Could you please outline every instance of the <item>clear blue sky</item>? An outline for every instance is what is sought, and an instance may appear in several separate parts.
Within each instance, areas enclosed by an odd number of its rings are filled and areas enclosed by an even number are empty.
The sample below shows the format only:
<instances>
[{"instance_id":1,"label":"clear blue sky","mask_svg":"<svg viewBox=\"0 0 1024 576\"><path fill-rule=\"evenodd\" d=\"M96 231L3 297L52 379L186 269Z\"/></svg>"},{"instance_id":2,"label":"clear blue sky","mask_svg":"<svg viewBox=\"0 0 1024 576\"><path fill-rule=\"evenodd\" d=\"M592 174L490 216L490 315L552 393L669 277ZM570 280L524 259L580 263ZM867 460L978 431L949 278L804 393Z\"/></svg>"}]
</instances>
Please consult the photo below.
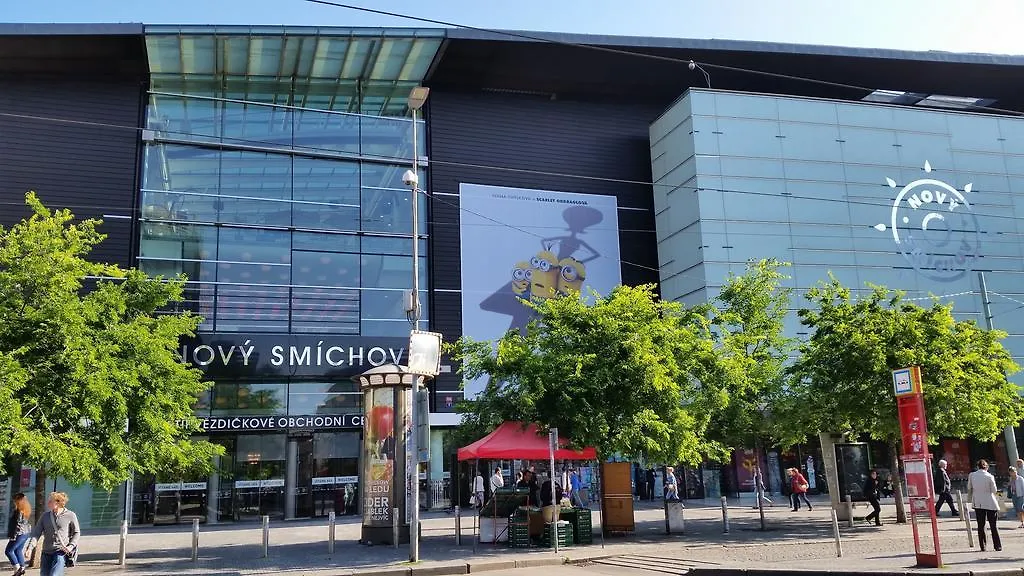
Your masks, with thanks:
<instances>
[{"instance_id":1,"label":"clear blue sky","mask_svg":"<svg viewBox=\"0 0 1024 576\"><path fill-rule=\"evenodd\" d=\"M609 0L348 0L354 4L481 27L627 35L755 40L868 47L1024 54L1024 36L1019 29L1024 20L1024 2L1016 0ZM301 0L0 0L0 22L142 22L150 24L282 24L352 26L417 26L415 22L308 3Z\"/></svg>"}]
</instances>

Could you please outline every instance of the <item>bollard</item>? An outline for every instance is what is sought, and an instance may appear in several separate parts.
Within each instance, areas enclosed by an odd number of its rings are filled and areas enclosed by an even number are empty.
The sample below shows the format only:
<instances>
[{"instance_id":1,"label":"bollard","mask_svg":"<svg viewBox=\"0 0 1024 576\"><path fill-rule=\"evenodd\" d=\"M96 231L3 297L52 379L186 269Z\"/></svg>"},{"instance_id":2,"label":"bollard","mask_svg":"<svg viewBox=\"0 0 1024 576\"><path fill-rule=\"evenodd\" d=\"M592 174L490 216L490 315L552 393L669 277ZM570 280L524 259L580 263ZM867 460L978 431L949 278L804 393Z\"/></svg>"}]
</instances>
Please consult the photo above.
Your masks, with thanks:
<instances>
[{"instance_id":1,"label":"bollard","mask_svg":"<svg viewBox=\"0 0 1024 576\"><path fill-rule=\"evenodd\" d=\"M191 560L194 562L198 561L199 535L199 519L194 517L192 524L192 549Z\"/></svg>"},{"instance_id":2,"label":"bollard","mask_svg":"<svg viewBox=\"0 0 1024 576\"><path fill-rule=\"evenodd\" d=\"M843 557L838 517L836 510L832 508L831 513L837 557Z\"/></svg>"},{"instance_id":3,"label":"bollard","mask_svg":"<svg viewBox=\"0 0 1024 576\"><path fill-rule=\"evenodd\" d=\"M461 526L461 511L459 506L454 506L455 522L455 546L461 546L461 535L462 531Z\"/></svg>"},{"instance_id":4,"label":"bollard","mask_svg":"<svg viewBox=\"0 0 1024 576\"><path fill-rule=\"evenodd\" d=\"M262 518L262 536L263 534L262 543L262 548L263 558L269 558L269 516L265 514Z\"/></svg>"},{"instance_id":5,"label":"bollard","mask_svg":"<svg viewBox=\"0 0 1024 576\"><path fill-rule=\"evenodd\" d=\"M329 531L328 538L329 538L328 545L328 552L333 555L335 550L336 524L336 516L333 511L328 514Z\"/></svg>"},{"instance_id":6,"label":"bollard","mask_svg":"<svg viewBox=\"0 0 1024 576\"><path fill-rule=\"evenodd\" d=\"M721 499L723 530L723 534L729 534L730 532L728 511L727 502L727 497L722 495Z\"/></svg>"},{"instance_id":7,"label":"bollard","mask_svg":"<svg viewBox=\"0 0 1024 576\"><path fill-rule=\"evenodd\" d=\"M846 509L848 516L848 527L853 529L854 525L854 519L852 497L850 494L845 495Z\"/></svg>"},{"instance_id":8,"label":"bollard","mask_svg":"<svg viewBox=\"0 0 1024 576\"><path fill-rule=\"evenodd\" d=\"M957 492L957 501L959 516L959 520L963 521L966 513L964 503L965 501L962 493L959 489Z\"/></svg>"},{"instance_id":9,"label":"bollard","mask_svg":"<svg viewBox=\"0 0 1024 576\"><path fill-rule=\"evenodd\" d=\"M479 536L479 512L473 516L474 520L473 531L473 548L474 554L476 553L478 544L480 539Z\"/></svg>"},{"instance_id":10,"label":"bollard","mask_svg":"<svg viewBox=\"0 0 1024 576\"><path fill-rule=\"evenodd\" d=\"M126 561L126 542L128 530L128 520L123 520L121 527L119 545L118 565L124 566Z\"/></svg>"},{"instance_id":11,"label":"bollard","mask_svg":"<svg viewBox=\"0 0 1024 576\"><path fill-rule=\"evenodd\" d=\"M400 534L400 509L396 507L392 509L393 513L393 546L396 550L399 548Z\"/></svg>"}]
</instances>

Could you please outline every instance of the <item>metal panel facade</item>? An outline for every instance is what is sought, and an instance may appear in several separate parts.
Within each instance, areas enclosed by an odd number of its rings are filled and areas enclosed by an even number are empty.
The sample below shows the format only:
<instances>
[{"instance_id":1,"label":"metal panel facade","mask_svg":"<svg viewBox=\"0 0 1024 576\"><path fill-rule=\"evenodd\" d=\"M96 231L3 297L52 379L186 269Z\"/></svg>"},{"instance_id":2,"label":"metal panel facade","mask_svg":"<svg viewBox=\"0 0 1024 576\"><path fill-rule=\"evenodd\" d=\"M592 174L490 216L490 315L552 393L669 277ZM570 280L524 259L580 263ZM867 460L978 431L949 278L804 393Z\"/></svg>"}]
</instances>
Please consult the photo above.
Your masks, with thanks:
<instances>
[{"instance_id":1,"label":"metal panel facade","mask_svg":"<svg viewBox=\"0 0 1024 576\"><path fill-rule=\"evenodd\" d=\"M617 196L623 284L654 283L658 278L652 202L648 126L661 112L664 106L591 103L554 100L527 95L488 93L460 93L435 90L429 102L429 155L431 159L430 191L432 195L430 225L431 246L432 328L443 333L447 342L461 337L461 289L459 184L468 183L594 194ZM460 379L452 373L438 377L439 392L457 391ZM438 411L448 411L442 401L437 402Z\"/></svg>"}]
</instances>

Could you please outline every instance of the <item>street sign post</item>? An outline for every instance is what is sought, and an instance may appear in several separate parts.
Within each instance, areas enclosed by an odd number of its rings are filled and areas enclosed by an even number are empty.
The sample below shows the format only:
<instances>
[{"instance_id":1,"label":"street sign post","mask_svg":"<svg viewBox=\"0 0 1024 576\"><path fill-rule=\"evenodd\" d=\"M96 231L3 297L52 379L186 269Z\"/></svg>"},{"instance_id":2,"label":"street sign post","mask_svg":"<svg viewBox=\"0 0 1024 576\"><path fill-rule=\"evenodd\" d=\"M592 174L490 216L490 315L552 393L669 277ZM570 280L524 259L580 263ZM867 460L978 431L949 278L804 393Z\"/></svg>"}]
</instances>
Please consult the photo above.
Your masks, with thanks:
<instances>
[{"instance_id":1,"label":"street sign post","mask_svg":"<svg viewBox=\"0 0 1024 576\"><path fill-rule=\"evenodd\" d=\"M937 521L934 504L934 487L932 478L931 457L928 451L927 424L920 369L917 365L892 371L902 441L902 456L910 505L911 521L917 562L918 566L938 568L942 566ZM925 534L923 541L918 522L930 524L931 542Z\"/></svg>"}]
</instances>

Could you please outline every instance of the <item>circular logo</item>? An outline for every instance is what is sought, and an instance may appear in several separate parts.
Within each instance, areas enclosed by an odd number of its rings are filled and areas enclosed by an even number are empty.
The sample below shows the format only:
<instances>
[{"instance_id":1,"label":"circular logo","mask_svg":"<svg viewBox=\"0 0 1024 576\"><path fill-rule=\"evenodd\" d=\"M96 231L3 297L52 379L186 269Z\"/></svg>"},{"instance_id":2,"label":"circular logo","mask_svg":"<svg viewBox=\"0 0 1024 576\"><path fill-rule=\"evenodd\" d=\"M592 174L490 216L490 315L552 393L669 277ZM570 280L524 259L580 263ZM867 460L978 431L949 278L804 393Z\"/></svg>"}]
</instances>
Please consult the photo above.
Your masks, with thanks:
<instances>
[{"instance_id":1,"label":"circular logo","mask_svg":"<svg viewBox=\"0 0 1024 576\"><path fill-rule=\"evenodd\" d=\"M946 183L936 179L926 178L912 182L901 189L893 203L889 228L902 255L918 273L930 279L942 282L952 282L965 276L972 268L980 253L980 232L977 219L963 193ZM880 223L874 228L883 231L888 227ZM896 183L889 178L888 184L895 189ZM964 192L970 193L971 185L966 185ZM926 162L925 170L930 173L930 167Z\"/></svg>"}]
</instances>

